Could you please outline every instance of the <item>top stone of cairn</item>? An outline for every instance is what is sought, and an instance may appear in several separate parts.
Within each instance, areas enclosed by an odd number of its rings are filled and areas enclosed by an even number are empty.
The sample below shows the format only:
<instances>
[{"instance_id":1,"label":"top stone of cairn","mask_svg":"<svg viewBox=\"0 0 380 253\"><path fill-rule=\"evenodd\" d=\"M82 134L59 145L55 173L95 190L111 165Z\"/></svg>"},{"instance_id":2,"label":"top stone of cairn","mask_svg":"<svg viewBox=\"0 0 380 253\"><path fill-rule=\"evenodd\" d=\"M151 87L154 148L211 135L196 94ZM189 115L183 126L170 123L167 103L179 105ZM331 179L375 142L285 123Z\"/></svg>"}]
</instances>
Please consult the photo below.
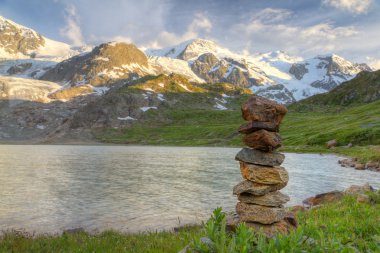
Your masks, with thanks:
<instances>
[{"instance_id":1,"label":"top stone of cairn","mask_svg":"<svg viewBox=\"0 0 380 253\"><path fill-rule=\"evenodd\" d=\"M277 130L279 125L280 125L283 118L287 112L287 108L284 106L276 103L268 99L258 96L254 95L249 98L245 104L243 104L241 109L243 118L247 121L258 122L266 122L271 123L272 130Z\"/></svg>"}]
</instances>

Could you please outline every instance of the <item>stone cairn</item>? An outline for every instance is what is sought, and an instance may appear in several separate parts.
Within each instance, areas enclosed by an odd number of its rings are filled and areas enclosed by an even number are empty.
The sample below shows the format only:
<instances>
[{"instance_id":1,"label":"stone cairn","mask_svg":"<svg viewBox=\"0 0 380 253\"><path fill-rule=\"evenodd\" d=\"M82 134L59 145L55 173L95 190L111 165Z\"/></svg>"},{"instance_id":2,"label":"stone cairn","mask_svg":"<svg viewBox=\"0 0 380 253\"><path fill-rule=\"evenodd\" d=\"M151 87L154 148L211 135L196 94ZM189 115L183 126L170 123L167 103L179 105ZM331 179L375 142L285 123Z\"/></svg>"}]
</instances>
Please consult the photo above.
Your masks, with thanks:
<instances>
[{"instance_id":1,"label":"stone cairn","mask_svg":"<svg viewBox=\"0 0 380 253\"><path fill-rule=\"evenodd\" d=\"M283 154L274 151L283 144L279 132L279 127L283 118L287 112L286 107L264 98L257 96L253 96L241 107L243 119L249 122L242 124L238 131L245 135L243 141L250 148L244 148L237 154L235 159L240 162L240 170L244 180L233 188L233 194L237 196L239 201L236 206L236 214L228 218L228 229L234 230L237 224L244 222L249 227L256 231L262 230L269 238L278 233L287 233L293 228L297 226L295 219L291 215L287 213L283 205L291 199L288 196L278 191L286 186L289 178L286 169L280 166L285 158Z\"/></svg>"}]
</instances>

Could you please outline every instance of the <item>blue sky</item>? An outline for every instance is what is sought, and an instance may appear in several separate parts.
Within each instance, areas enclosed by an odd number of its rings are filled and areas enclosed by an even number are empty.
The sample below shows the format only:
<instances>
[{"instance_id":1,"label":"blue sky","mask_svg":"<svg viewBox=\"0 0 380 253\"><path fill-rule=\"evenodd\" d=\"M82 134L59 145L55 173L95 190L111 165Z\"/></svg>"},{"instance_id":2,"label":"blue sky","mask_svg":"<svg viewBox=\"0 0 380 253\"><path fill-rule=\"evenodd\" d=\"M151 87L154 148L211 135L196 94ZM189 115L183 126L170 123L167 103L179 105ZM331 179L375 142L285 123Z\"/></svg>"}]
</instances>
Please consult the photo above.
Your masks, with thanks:
<instances>
[{"instance_id":1,"label":"blue sky","mask_svg":"<svg viewBox=\"0 0 380 253\"><path fill-rule=\"evenodd\" d=\"M380 0L210 0L102 0L0 0L0 15L32 28L47 37L75 45L79 45L87 43L96 44L106 41L116 40L132 42L142 47L167 47L197 37L215 40L221 45L242 53L252 53L282 50L292 55L310 57L320 54L335 53L354 61L367 62L380 67Z\"/></svg>"}]
</instances>

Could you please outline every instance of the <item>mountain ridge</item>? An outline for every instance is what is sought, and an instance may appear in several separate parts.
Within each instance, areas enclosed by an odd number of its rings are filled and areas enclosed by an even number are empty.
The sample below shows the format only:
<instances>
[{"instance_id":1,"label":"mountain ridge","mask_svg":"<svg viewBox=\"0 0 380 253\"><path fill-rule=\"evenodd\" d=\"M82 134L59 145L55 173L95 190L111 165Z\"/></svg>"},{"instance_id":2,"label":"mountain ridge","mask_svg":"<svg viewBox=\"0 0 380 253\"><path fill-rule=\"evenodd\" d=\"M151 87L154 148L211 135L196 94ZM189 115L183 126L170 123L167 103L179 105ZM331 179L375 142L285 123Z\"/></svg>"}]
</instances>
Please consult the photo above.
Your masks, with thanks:
<instances>
[{"instance_id":1,"label":"mountain ridge","mask_svg":"<svg viewBox=\"0 0 380 253\"><path fill-rule=\"evenodd\" d=\"M334 88L343 82L351 79L363 70L368 71L373 70L365 64L352 63L335 54L321 55L307 59L295 56L291 56L282 51L275 51L267 53L247 55L239 54L219 45L213 41L199 38L186 41L171 47L160 49L147 49L143 52L136 47L128 50L135 53L136 57L144 58L144 62L139 60L132 64L131 58L121 65L123 54L114 53L113 61L106 63L106 58L96 51L101 45L95 47L90 53L89 48L75 51L68 45L60 42L56 42L42 36L32 29L20 25L1 17L0 30L0 52L6 50L14 54L14 58L18 58L21 53L24 58L31 57L22 62L10 59L0 62L0 73L11 76L31 78L37 78L58 82L63 86L69 82L70 86L90 84L97 86L108 85L117 80L123 80L129 82L147 75L155 75L176 73L184 76L192 82L203 83L211 83L226 82L250 89L257 94L284 104L289 104L312 95L326 92ZM10 38L9 33L24 35L32 39L20 53L4 46ZM91 55L98 55L98 61L104 64L94 64L85 59ZM69 54L53 55L62 49ZM18 40L13 40L10 44L18 46ZM126 48L120 47L121 52L127 52ZM110 45L113 43L104 43L103 45ZM94 69L86 72L86 68Z\"/></svg>"}]
</instances>

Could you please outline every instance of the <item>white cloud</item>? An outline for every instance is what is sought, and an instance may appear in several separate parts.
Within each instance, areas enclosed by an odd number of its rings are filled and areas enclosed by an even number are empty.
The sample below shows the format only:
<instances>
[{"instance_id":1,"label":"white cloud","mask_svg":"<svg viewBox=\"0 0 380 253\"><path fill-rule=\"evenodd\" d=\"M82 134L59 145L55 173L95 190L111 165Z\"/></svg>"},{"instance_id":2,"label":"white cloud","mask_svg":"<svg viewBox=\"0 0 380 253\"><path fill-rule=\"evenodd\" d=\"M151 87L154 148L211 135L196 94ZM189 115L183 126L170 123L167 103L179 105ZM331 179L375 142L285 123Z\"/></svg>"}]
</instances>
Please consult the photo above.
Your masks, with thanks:
<instances>
[{"instance_id":1,"label":"white cloud","mask_svg":"<svg viewBox=\"0 0 380 253\"><path fill-rule=\"evenodd\" d=\"M291 12L281 10L270 12L272 13L279 14L272 19L277 21L266 22L266 18L262 19L262 13L259 15L255 15L251 21L247 23L243 23L232 26L229 31L232 35L231 38L239 38L240 41L244 41L244 48L254 52L260 51L277 50L284 50L297 55L308 55L319 54L336 51L341 48L344 41L357 36L359 33L354 26L335 26L330 23L321 23L303 27L294 25L287 24L285 19L292 16Z\"/></svg>"},{"instance_id":2,"label":"white cloud","mask_svg":"<svg viewBox=\"0 0 380 253\"><path fill-rule=\"evenodd\" d=\"M332 6L339 9L350 12L356 14L362 14L367 12L371 4L372 0L321 0L324 5Z\"/></svg>"},{"instance_id":3,"label":"white cloud","mask_svg":"<svg viewBox=\"0 0 380 253\"><path fill-rule=\"evenodd\" d=\"M290 17L291 17L292 13L289 10L283 9L266 8L262 10L253 15L253 20L258 20L263 23L269 24L271 23L275 23L286 19Z\"/></svg>"},{"instance_id":4,"label":"white cloud","mask_svg":"<svg viewBox=\"0 0 380 253\"><path fill-rule=\"evenodd\" d=\"M60 34L68 38L74 46L80 46L84 44L84 40L82 34L81 29L79 25L79 17L76 10L75 6L72 4L68 4L65 9L65 16L66 26L60 30Z\"/></svg>"},{"instance_id":5,"label":"white cloud","mask_svg":"<svg viewBox=\"0 0 380 253\"><path fill-rule=\"evenodd\" d=\"M205 15L201 13L196 13L194 19L188 26L186 30L183 34L179 35L165 30L159 33L157 39L144 46L154 48L160 48L169 46L177 44L187 40L193 39L198 37L202 34L207 34L211 32L213 26L211 22Z\"/></svg>"},{"instance_id":6,"label":"white cloud","mask_svg":"<svg viewBox=\"0 0 380 253\"><path fill-rule=\"evenodd\" d=\"M380 59L377 59L373 57L366 57L367 62L369 66L376 70L379 70L380 68Z\"/></svg>"}]
</instances>

